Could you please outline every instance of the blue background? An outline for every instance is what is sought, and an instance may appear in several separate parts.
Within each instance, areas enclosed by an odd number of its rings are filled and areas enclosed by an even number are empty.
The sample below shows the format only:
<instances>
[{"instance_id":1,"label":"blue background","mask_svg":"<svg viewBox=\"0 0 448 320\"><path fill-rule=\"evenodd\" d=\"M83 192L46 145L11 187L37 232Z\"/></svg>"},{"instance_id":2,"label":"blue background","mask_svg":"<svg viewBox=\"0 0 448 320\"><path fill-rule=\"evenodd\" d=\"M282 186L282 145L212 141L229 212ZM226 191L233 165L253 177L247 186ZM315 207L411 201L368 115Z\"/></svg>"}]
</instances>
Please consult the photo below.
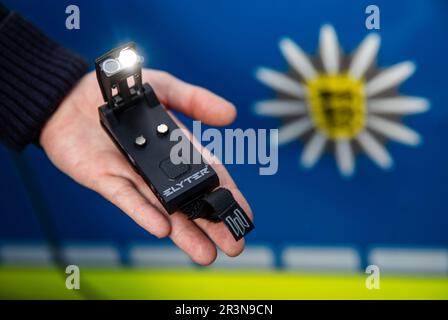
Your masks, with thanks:
<instances>
[{"instance_id":1,"label":"blue background","mask_svg":"<svg viewBox=\"0 0 448 320\"><path fill-rule=\"evenodd\" d=\"M417 72L400 88L403 94L427 97L431 102L431 109L426 113L407 117L404 122L422 134L424 141L420 147L413 148L390 142L387 147L395 161L395 167L387 173L378 168L364 155L358 156L355 176L351 179L342 179L337 171L333 156L328 154L312 170L306 171L299 166L298 161L303 145L297 141L279 149L279 172L273 176L259 176L257 166L227 166L255 212L257 229L249 238L249 243L261 243L279 247L291 243L353 245L362 249L374 245L448 246L448 207L446 182L448 178L448 154L447 147L448 107L447 102L448 2L442 0L422 1L374 1L381 9L381 46L378 62L380 66L387 66L409 59L417 63ZM342 47L348 52L354 49L368 32L365 27L365 9L370 1L210 1L203 0L117 1L3 1L10 8L16 10L65 46L81 54L89 61L116 46L130 40L137 42L148 66L170 72L184 80L207 87L235 103L238 109L238 117L233 127L277 128L280 124L279 120L256 117L251 108L255 101L273 97L276 93L254 80L254 69L262 65L285 71L287 66L278 49L278 41L283 36L290 36L307 52L314 53L317 49L319 28L326 22L335 26ZM132 241L157 241L133 223L130 219L99 196L73 182L50 163L43 152L35 147L28 147L19 160L25 160L31 168L31 172L22 172L26 179L33 181L31 194L26 189L10 152L0 146L0 216L0 240L37 240L42 236L33 213L32 198L53 216L59 235L66 241L101 241L125 245ZM65 7L70 4L79 5L81 12L81 30L65 29ZM184 118L189 126L192 122Z\"/></svg>"}]
</instances>

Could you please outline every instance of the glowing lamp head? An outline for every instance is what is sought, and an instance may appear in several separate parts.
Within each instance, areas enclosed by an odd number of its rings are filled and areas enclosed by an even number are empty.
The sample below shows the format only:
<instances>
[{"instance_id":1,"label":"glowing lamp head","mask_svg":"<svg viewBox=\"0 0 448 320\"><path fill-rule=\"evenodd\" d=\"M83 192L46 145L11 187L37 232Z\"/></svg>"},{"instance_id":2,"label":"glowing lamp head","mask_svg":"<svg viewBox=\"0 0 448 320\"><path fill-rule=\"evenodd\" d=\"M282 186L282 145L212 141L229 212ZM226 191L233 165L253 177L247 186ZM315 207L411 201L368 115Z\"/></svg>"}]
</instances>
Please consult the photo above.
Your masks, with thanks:
<instances>
[{"instance_id":1,"label":"glowing lamp head","mask_svg":"<svg viewBox=\"0 0 448 320\"><path fill-rule=\"evenodd\" d=\"M119 61L122 68L126 68L131 66L135 64L138 60L138 57L136 53L133 49L127 48L123 50L122 50L119 55L118 60Z\"/></svg>"},{"instance_id":2,"label":"glowing lamp head","mask_svg":"<svg viewBox=\"0 0 448 320\"><path fill-rule=\"evenodd\" d=\"M109 77L113 76L118 73L124 71L129 68L131 68L142 62L143 58L138 55L133 47L126 47L120 51L117 58L117 54L110 54L110 56L100 64L101 70Z\"/></svg>"},{"instance_id":3,"label":"glowing lamp head","mask_svg":"<svg viewBox=\"0 0 448 320\"><path fill-rule=\"evenodd\" d=\"M130 103L133 96L141 94L143 92L141 75L143 59L138 53L135 44L131 42L110 51L95 60L95 67L98 80L104 100L108 103L109 107L113 108L119 105ZM128 81L132 79L134 81Z\"/></svg>"}]
</instances>

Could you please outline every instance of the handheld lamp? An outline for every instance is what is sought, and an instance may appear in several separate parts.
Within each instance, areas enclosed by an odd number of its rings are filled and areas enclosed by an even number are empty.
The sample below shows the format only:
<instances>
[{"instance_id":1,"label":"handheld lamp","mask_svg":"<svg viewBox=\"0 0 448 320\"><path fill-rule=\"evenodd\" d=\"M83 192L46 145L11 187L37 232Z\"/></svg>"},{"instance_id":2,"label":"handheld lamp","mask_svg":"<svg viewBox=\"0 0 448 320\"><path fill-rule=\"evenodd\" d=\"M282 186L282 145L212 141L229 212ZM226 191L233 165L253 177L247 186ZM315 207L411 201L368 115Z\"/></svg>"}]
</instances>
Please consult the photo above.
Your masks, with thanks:
<instances>
[{"instance_id":1,"label":"handheld lamp","mask_svg":"<svg viewBox=\"0 0 448 320\"><path fill-rule=\"evenodd\" d=\"M187 215L191 219L202 218L216 222L223 221L236 240L241 239L255 227L242 208L238 204L229 190L219 187L220 182L217 174L190 143L190 153L188 161L175 165L170 158L171 148L178 142L170 140L170 132L179 128L159 101L149 83L142 84L142 58L138 55L134 43L129 43L110 51L96 60L95 64L97 77L105 104L99 107L100 123L118 148L136 171L144 180L154 193L169 214L180 211ZM199 162L190 159L202 159Z\"/></svg>"}]
</instances>

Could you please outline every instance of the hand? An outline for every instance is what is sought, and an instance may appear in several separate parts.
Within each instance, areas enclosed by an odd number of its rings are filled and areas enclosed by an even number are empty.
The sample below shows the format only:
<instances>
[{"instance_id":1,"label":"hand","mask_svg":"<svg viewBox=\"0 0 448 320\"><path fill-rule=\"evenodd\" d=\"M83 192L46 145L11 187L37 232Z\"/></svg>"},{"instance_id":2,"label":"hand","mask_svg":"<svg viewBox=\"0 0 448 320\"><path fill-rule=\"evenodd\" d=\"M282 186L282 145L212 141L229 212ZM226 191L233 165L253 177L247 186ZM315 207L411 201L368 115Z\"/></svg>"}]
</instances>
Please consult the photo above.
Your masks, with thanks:
<instances>
[{"instance_id":1,"label":"hand","mask_svg":"<svg viewBox=\"0 0 448 320\"><path fill-rule=\"evenodd\" d=\"M183 250L197 263L207 266L216 259L216 245L229 256L236 256L241 253L244 247L244 239L236 242L230 233L222 223L217 224L201 219L190 221L180 211L169 216L155 196L139 175L137 175L101 127L97 109L103 101L94 73L88 73L77 85L61 104L46 124L41 133L40 142L51 161L61 170L79 183L97 192L118 207L148 232L160 238L169 236L176 245ZM164 72L151 70L143 70L143 82L150 82L162 104L210 125L225 125L231 123L237 114L234 106L222 98L202 88L185 83ZM238 202L252 219L250 207L222 165L212 164L218 174L222 186L230 190Z\"/></svg>"}]
</instances>

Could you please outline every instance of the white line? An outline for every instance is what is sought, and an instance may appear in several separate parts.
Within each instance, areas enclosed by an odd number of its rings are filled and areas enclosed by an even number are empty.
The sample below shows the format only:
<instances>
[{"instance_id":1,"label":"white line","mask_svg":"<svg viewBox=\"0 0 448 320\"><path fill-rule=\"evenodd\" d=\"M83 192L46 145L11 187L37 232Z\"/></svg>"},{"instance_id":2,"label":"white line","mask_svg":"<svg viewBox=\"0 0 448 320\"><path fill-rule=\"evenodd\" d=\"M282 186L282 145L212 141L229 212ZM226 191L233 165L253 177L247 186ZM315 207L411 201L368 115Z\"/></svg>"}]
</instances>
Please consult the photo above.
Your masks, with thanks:
<instances>
[{"instance_id":1,"label":"white line","mask_svg":"<svg viewBox=\"0 0 448 320\"><path fill-rule=\"evenodd\" d=\"M63 252L64 256L68 263L80 266L105 267L115 267L120 265L120 257L119 253L113 246L103 245L70 245L66 246Z\"/></svg>"},{"instance_id":2,"label":"white line","mask_svg":"<svg viewBox=\"0 0 448 320\"><path fill-rule=\"evenodd\" d=\"M280 41L279 45L282 52L285 58L292 67L307 80L313 79L317 74L316 70L306 54L295 42L288 38L285 38Z\"/></svg>"},{"instance_id":3,"label":"white line","mask_svg":"<svg viewBox=\"0 0 448 320\"><path fill-rule=\"evenodd\" d=\"M398 248L375 248L369 254L369 264L377 265L380 269L380 272L393 273L421 273L444 274L448 274L448 250L440 249Z\"/></svg>"},{"instance_id":4,"label":"white line","mask_svg":"<svg viewBox=\"0 0 448 320\"><path fill-rule=\"evenodd\" d=\"M50 252L47 246L43 245L3 245L0 249L0 260L2 264L7 265L14 265L19 266L23 265L28 266L28 265L37 266L48 266L52 264Z\"/></svg>"},{"instance_id":5,"label":"white line","mask_svg":"<svg viewBox=\"0 0 448 320\"><path fill-rule=\"evenodd\" d=\"M415 64L409 61L404 61L406 62L399 63L382 71L373 78L368 81L365 87L365 93L367 97L371 97L386 90L393 88L399 85L413 74L415 70Z\"/></svg>"},{"instance_id":6,"label":"white line","mask_svg":"<svg viewBox=\"0 0 448 320\"><path fill-rule=\"evenodd\" d=\"M305 271L327 271L350 272L354 272L359 271L360 265L360 259L358 253L355 249L347 247L287 247L282 253L283 266L287 269Z\"/></svg>"},{"instance_id":7,"label":"white line","mask_svg":"<svg viewBox=\"0 0 448 320\"><path fill-rule=\"evenodd\" d=\"M386 98L377 98L369 99L367 108L369 112L376 113L399 114L409 114L425 112L429 109L429 101L424 98L418 97L396 96L398 97Z\"/></svg>"},{"instance_id":8,"label":"white line","mask_svg":"<svg viewBox=\"0 0 448 320\"><path fill-rule=\"evenodd\" d=\"M380 44L380 38L378 34L372 33L365 37L365 38L356 50L353 56L349 69L348 73L355 78L358 79L362 78L364 74L373 62L377 54Z\"/></svg>"},{"instance_id":9,"label":"white line","mask_svg":"<svg viewBox=\"0 0 448 320\"><path fill-rule=\"evenodd\" d=\"M132 265L138 267L193 267L193 264L189 257L179 249L173 246L151 246L139 245L131 248L129 253L130 259Z\"/></svg>"},{"instance_id":10,"label":"white line","mask_svg":"<svg viewBox=\"0 0 448 320\"><path fill-rule=\"evenodd\" d=\"M275 70L270 69L261 67L257 70L256 75L257 79L266 85L276 90L289 95L293 97L299 98L303 98L305 95L305 90L299 82L284 74Z\"/></svg>"},{"instance_id":11,"label":"white line","mask_svg":"<svg viewBox=\"0 0 448 320\"><path fill-rule=\"evenodd\" d=\"M212 266L214 268L248 269L258 270L263 269L270 269L274 268L274 255L271 249L267 247L263 246L248 246L239 256L235 257L229 257L220 251L218 253L218 258Z\"/></svg>"},{"instance_id":12,"label":"white line","mask_svg":"<svg viewBox=\"0 0 448 320\"><path fill-rule=\"evenodd\" d=\"M300 115L304 115L307 111L307 107L303 101L293 100L263 100L265 101L260 101L256 103L255 107L255 111L258 115L267 116L277 116Z\"/></svg>"},{"instance_id":13,"label":"white line","mask_svg":"<svg viewBox=\"0 0 448 320\"><path fill-rule=\"evenodd\" d=\"M368 118L367 126L373 130L397 142L405 144L414 146L420 144L421 138L419 134L410 128L398 122L396 122L383 118L379 116L375 116L371 114Z\"/></svg>"},{"instance_id":14,"label":"white line","mask_svg":"<svg viewBox=\"0 0 448 320\"><path fill-rule=\"evenodd\" d=\"M364 150L368 156L373 161L382 168L386 169L392 166L393 161L390 155L386 149L382 144L378 142L376 138L365 129L364 131L360 132L356 138L361 146Z\"/></svg>"},{"instance_id":15,"label":"white line","mask_svg":"<svg viewBox=\"0 0 448 320\"><path fill-rule=\"evenodd\" d=\"M327 139L324 135L316 131L307 143L304 148L301 158L301 162L304 167L309 168L313 167L322 155Z\"/></svg>"},{"instance_id":16,"label":"white line","mask_svg":"<svg viewBox=\"0 0 448 320\"><path fill-rule=\"evenodd\" d=\"M278 145L283 145L288 143L294 140L299 138L306 132L311 129L313 125L311 120L307 117L303 117L299 119L289 122L278 129L277 141ZM275 139L271 139L271 143L275 143Z\"/></svg>"},{"instance_id":17,"label":"white line","mask_svg":"<svg viewBox=\"0 0 448 320\"><path fill-rule=\"evenodd\" d=\"M333 27L327 24L322 27L320 33L320 53L322 60L324 68L329 74L336 74L339 70L339 45L336 33Z\"/></svg>"},{"instance_id":18,"label":"white line","mask_svg":"<svg viewBox=\"0 0 448 320\"><path fill-rule=\"evenodd\" d=\"M337 165L341 174L347 177L352 175L355 169L355 162L350 140L346 139L337 139L335 142L335 153Z\"/></svg>"}]
</instances>

